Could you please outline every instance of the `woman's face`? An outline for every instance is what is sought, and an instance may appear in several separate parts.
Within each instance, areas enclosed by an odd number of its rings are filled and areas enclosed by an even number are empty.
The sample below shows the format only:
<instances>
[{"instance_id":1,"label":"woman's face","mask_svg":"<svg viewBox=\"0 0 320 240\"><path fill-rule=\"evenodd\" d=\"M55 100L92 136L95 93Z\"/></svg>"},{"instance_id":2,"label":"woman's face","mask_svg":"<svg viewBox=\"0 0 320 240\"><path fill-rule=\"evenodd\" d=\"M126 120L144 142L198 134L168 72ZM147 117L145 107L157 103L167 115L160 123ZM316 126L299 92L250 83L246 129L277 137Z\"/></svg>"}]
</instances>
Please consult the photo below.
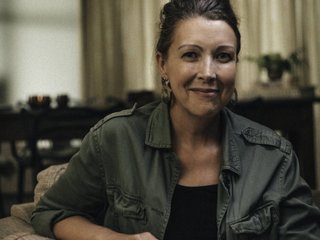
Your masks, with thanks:
<instances>
[{"instance_id":1,"label":"woman's face","mask_svg":"<svg viewBox=\"0 0 320 240\"><path fill-rule=\"evenodd\" d=\"M225 22L221 20L211 20L201 17L195 17L181 21L177 26L174 33L171 45L166 58L160 54L157 55L157 60L162 77L169 79L173 95L172 111L178 111L200 117L211 117L215 115L228 103L232 96L234 90L236 69L236 58L237 42L235 34L230 26Z\"/></svg>"}]
</instances>

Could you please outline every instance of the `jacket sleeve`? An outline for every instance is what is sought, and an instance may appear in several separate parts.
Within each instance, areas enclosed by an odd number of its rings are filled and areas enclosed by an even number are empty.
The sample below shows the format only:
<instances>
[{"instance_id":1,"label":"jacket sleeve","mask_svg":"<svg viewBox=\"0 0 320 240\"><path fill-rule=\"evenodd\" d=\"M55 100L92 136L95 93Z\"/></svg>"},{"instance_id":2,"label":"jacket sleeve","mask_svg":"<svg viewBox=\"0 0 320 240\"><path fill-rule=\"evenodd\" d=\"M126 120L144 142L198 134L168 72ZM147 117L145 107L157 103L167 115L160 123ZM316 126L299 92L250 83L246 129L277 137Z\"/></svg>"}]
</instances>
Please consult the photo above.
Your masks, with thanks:
<instances>
[{"instance_id":1,"label":"jacket sleeve","mask_svg":"<svg viewBox=\"0 0 320 240\"><path fill-rule=\"evenodd\" d=\"M99 223L107 207L107 201L105 192L104 181L105 177L103 171L102 171L100 151L97 139L98 137L96 130L92 130L84 139L79 152L71 159L65 172L58 180L45 194L40 200L36 207L36 208L32 215L31 222L36 232L44 236L54 238L53 229L54 224L68 217L77 215L85 217L94 222Z\"/></svg>"},{"instance_id":2,"label":"jacket sleeve","mask_svg":"<svg viewBox=\"0 0 320 240\"><path fill-rule=\"evenodd\" d=\"M320 239L320 210L315 205L312 200L312 194L308 185L300 176L299 166L297 156L292 150L284 162L281 168L280 186L282 187L282 193L283 199L280 203L280 226L279 231L280 239L287 240L296 239L313 240Z\"/></svg>"}]
</instances>

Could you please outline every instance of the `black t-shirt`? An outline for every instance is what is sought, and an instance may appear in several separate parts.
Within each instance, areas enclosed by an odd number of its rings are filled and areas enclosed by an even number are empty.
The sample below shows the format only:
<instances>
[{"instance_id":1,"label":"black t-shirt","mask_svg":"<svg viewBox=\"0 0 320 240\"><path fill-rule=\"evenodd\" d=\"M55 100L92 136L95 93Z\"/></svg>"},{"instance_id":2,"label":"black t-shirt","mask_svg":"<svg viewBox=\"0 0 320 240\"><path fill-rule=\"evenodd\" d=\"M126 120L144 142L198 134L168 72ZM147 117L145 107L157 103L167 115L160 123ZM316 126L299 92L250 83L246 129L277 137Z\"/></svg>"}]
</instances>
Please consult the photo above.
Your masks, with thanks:
<instances>
[{"instance_id":1,"label":"black t-shirt","mask_svg":"<svg viewBox=\"0 0 320 240\"><path fill-rule=\"evenodd\" d=\"M217 239L217 226L216 219L217 197L217 185L193 187L189 187L177 185L174 192L171 207L171 212L165 235L164 240L210 240Z\"/></svg>"}]
</instances>

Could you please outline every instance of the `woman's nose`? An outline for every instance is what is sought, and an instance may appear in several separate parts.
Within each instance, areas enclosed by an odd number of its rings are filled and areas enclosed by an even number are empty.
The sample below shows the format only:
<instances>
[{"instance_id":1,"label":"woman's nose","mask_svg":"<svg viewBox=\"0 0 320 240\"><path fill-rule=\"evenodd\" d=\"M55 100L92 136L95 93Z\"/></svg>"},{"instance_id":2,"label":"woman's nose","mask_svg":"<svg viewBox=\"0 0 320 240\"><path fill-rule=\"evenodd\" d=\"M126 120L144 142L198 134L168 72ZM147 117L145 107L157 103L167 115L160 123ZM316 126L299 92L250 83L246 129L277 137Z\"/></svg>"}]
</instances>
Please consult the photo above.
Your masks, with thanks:
<instances>
[{"instance_id":1,"label":"woman's nose","mask_svg":"<svg viewBox=\"0 0 320 240\"><path fill-rule=\"evenodd\" d=\"M216 79L216 73L217 67L214 61L210 58L211 59L207 59L202 62L200 71L199 72L200 77L204 80L209 81L207 80L212 80Z\"/></svg>"}]
</instances>

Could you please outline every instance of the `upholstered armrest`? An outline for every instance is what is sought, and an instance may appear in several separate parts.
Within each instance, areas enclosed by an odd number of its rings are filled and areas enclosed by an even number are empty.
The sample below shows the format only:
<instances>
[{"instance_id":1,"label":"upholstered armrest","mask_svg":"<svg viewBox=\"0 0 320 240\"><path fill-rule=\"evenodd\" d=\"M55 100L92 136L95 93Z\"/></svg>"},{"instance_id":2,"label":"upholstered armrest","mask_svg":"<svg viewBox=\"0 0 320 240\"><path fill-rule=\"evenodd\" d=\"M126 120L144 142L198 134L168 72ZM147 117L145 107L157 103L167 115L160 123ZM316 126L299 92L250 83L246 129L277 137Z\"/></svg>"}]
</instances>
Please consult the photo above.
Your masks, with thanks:
<instances>
[{"instance_id":1,"label":"upholstered armrest","mask_svg":"<svg viewBox=\"0 0 320 240\"><path fill-rule=\"evenodd\" d=\"M18 218L24 221L29 224L31 224L30 220L33 209L34 211L35 206L36 205L32 202L29 203L15 204L11 206L11 216L17 217Z\"/></svg>"},{"instance_id":2,"label":"upholstered armrest","mask_svg":"<svg viewBox=\"0 0 320 240\"><path fill-rule=\"evenodd\" d=\"M42 171L37 175L37 180L38 182L35 188L34 193L34 203L37 204L40 199L45 192L53 185L66 169L68 164L69 163L64 163L66 164L53 165Z\"/></svg>"},{"instance_id":3,"label":"upholstered armrest","mask_svg":"<svg viewBox=\"0 0 320 240\"><path fill-rule=\"evenodd\" d=\"M50 167L40 172L37 177L38 182L35 189L34 194L34 202L27 203L17 204L12 205L11 210L11 216L6 218L0 219L0 239L7 240L44 240L50 238L45 238L40 236L35 233L30 223L32 211L34 210L35 206L41 197L52 185L61 175L65 170L68 164L63 164L59 165L51 166Z\"/></svg>"},{"instance_id":4,"label":"upholstered armrest","mask_svg":"<svg viewBox=\"0 0 320 240\"><path fill-rule=\"evenodd\" d=\"M67 164L63 164L61 165L57 165L51 166L48 168L40 172L37 177L38 182L35 188L34 195L34 202L27 203L17 204L12 205L11 210L11 216L17 217L18 218L24 221L29 224L32 222L30 221L32 212L34 210L35 206L41 197L52 185L61 175L65 170L67 166Z\"/></svg>"},{"instance_id":5,"label":"upholstered armrest","mask_svg":"<svg viewBox=\"0 0 320 240\"><path fill-rule=\"evenodd\" d=\"M12 216L11 216L1 219L0 220L0 239L7 240L43 240L48 239L35 234L33 229L32 226L19 218Z\"/></svg>"}]
</instances>

